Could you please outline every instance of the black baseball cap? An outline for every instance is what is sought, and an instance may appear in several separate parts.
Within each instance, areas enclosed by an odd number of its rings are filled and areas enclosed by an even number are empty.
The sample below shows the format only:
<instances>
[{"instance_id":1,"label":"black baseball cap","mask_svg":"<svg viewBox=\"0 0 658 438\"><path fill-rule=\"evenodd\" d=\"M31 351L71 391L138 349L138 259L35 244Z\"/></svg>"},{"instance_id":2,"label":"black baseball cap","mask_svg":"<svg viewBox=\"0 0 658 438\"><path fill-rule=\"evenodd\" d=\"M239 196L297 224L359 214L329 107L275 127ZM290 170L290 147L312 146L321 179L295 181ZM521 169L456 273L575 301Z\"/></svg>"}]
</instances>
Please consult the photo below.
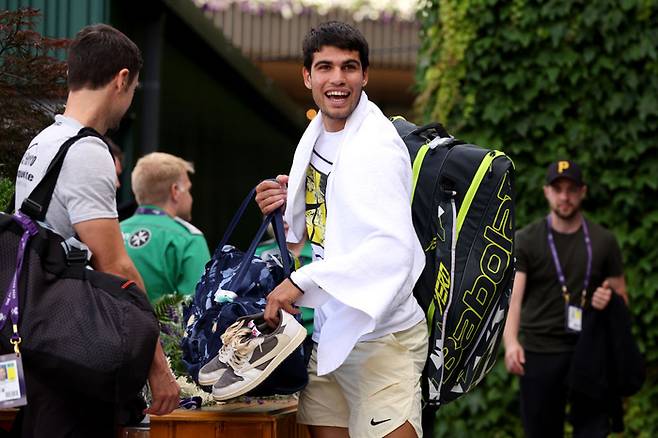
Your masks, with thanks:
<instances>
[{"instance_id":1,"label":"black baseball cap","mask_svg":"<svg viewBox=\"0 0 658 438\"><path fill-rule=\"evenodd\" d=\"M559 178L566 178L572 181L579 186L585 185L582 178L582 172L576 163L570 160L559 160L550 164L547 169L546 176L546 184L549 185Z\"/></svg>"}]
</instances>

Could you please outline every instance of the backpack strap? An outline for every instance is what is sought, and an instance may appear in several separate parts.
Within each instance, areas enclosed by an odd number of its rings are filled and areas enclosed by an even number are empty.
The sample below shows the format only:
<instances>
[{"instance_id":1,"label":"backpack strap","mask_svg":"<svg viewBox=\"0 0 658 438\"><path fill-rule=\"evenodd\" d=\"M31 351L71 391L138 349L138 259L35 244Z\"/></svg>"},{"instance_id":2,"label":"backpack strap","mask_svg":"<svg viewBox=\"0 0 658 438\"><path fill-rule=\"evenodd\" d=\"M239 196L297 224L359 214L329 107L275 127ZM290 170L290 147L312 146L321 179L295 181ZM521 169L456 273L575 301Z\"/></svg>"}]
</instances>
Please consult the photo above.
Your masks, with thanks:
<instances>
[{"instance_id":1,"label":"backpack strap","mask_svg":"<svg viewBox=\"0 0 658 438\"><path fill-rule=\"evenodd\" d=\"M92 128L84 127L74 136L70 138L61 145L57 153L51 162L43 178L24 201L19 209L22 213L37 221L43 221L52 198L56 183L60 173L66 155L71 146L79 140L86 137L93 136L98 138L104 141L103 136Z\"/></svg>"}]
</instances>

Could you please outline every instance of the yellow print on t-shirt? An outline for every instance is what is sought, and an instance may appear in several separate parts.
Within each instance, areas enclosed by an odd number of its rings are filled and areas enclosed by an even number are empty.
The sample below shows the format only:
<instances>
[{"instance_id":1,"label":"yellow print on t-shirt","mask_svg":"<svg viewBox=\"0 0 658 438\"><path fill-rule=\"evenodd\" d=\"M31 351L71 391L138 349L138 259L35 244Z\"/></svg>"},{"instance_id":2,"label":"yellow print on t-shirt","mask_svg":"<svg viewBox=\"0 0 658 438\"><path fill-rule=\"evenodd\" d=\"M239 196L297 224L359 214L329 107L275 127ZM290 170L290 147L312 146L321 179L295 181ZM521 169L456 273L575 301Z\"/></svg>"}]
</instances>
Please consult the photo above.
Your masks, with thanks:
<instances>
[{"instance_id":1,"label":"yellow print on t-shirt","mask_svg":"<svg viewBox=\"0 0 658 438\"><path fill-rule=\"evenodd\" d=\"M326 206L325 195L327 180L327 176L317 170L313 165L309 165L306 176L306 220L308 236L311 243L323 247L325 233L326 219Z\"/></svg>"}]
</instances>

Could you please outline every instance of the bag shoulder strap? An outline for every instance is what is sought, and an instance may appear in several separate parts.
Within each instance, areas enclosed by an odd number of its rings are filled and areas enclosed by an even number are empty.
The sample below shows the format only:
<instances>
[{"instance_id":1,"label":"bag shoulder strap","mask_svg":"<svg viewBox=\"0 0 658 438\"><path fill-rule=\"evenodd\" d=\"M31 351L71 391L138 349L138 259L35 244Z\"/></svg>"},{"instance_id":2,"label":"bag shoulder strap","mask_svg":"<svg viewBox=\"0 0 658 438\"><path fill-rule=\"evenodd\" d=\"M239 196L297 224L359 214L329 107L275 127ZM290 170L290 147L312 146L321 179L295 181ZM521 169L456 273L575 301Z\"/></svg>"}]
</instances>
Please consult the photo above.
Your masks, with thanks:
<instances>
[{"instance_id":1,"label":"bag shoulder strap","mask_svg":"<svg viewBox=\"0 0 658 438\"><path fill-rule=\"evenodd\" d=\"M251 260L254 256L257 246L261 241L266 232L268 224L272 223L276 242L280 251L285 275L289 276L293 268L293 262L288 251L285 236L282 213L283 209L279 208L265 217L249 247L244 254L245 260ZM226 245L249 205L255 199L256 191L255 186L243 201L228 226L217 248L220 252L225 245ZM243 263L229 284L229 285L238 284L246 274L249 263Z\"/></svg>"},{"instance_id":2,"label":"bag shoulder strap","mask_svg":"<svg viewBox=\"0 0 658 438\"><path fill-rule=\"evenodd\" d=\"M104 137L92 128L84 127L74 136L70 138L61 145L57 153L49 165L42 180L36 186L27 198L23 202L19 210L31 218L38 221L44 220L47 211L66 155L71 146L84 137L94 136L104 141Z\"/></svg>"}]
</instances>

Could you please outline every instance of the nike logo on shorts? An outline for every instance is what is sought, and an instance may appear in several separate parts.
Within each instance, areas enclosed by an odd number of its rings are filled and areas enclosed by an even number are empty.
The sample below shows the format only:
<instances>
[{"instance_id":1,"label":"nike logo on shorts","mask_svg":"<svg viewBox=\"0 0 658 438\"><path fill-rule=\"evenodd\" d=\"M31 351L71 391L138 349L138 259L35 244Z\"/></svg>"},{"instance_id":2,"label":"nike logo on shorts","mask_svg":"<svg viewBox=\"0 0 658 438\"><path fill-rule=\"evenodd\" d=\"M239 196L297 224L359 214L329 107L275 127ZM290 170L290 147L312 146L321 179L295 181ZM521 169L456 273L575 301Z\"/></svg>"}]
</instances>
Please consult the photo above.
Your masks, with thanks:
<instances>
[{"instance_id":1,"label":"nike logo on shorts","mask_svg":"<svg viewBox=\"0 0 658 438\"><path fill-rule=\"evenodd\" d=\"M375 420L373 417L370 422L370 423L372 426L376 426L383 423L391 420L390 418L388 419L383 420L379 421L375 421Z\"/></svg>"}]
</instances>

